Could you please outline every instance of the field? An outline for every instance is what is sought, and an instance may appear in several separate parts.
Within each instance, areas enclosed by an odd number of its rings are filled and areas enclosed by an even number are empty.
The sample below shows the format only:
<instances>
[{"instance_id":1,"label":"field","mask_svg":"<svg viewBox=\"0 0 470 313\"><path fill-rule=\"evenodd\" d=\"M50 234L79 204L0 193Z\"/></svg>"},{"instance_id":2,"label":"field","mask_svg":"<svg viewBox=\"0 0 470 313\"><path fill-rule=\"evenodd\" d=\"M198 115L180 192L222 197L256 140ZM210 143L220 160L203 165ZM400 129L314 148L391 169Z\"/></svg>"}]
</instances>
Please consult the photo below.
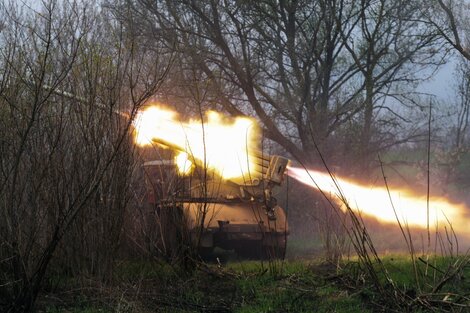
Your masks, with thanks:
<instances>
[{"instance_id":1,"label":"field","mask_svg":"<svg viewBox=\"0 0 470 313\"><path fill-rule=\"evenodd\" d=\"M361 293L355 292L342 285L343 275L330 265L306 261L263 263L255 261L234 262L223 266L216 265L200 266L191 276L183 275L170 267L159 264L136 262L120 264L120 273L112 285L93 285L93 281L86 287L81 287L79 291L69 285L70 292L59 285L48 294L43 296L44 312L190 312L361 312L367 312L367 302L363 301Z\"/></svg>"},{"instance_id":2,"label":"field","mask_svg":"<svg viewBox=\"0 0 470 313\"><path fill-rule=\"evenodd\" d=\"M64 312L82 313L103 312L291 312L416 312L440 311L465 312L470 288L470 269L465 262L467 258L437 257L433 256L416 258L414 262L408 255L383 255L380 262L372 262L376 278L363 268L364 263L357 258L344 259L335 264L320 259L281 261L227 261L224 265L214 260L208 263L199 262L191 272L183 272L167 264L147 261L117 262L114 280L106 283L97 282L92 279L77 281L63 277L57 277L48 281L47 292L42 294L38 302L39 312L55 313Z\"/></svg>"}]
</instances>

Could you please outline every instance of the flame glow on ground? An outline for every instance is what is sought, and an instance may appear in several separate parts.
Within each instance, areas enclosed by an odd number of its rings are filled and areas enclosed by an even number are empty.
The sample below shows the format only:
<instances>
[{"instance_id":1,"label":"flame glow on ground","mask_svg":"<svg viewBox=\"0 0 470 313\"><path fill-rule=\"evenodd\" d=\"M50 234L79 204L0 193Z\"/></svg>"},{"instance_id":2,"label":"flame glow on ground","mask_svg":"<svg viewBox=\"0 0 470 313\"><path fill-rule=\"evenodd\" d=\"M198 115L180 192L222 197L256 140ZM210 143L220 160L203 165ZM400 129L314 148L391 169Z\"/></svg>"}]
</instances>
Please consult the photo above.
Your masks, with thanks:
<instances>
[{"instance_id":1,"label":"flame glow on ground","mask_svg":"<svg viewBox=\"0 0 470 313\"><path fill-rule=\"evenodd\" d=\"M182 121L176 112L158 106L153 104L137 115L134 121L135 133L135 140L137 144L143 146L155 144L161 144L180 150L180 154L176 157L175 161L181 173L188 173L192 166L192 162L195 158L199 163L213 169L225 179L231 179L250 176L258 169L256 164L248 152L256 143L255 139L258 132L256 124L252 119L244 117L228 118L214 111L209 111L206 115L204 121L196 120Z\"/></svg>"},{"instance_id":2,"label":"flame glow on ground","mask_svg":"<svg viewBox=\"0 0 470 313\"><path fill-rule=\"evenodd\" d=\"M416 226L422 228L427 228L427 201L425 195L417 195L405 190L390 189L390 196L386 187L368 186L362 185L351 180L335 177L342 194L353 211L357 212L364 216L374 217L381 222L397 224L397 218L403 225ZM443 198L431 197L429 202L429 224L431 230L445 226L449 227L449 221L458 234L470 234L470 221L465 215L468 210L465 205L452 203ZM302 183L313 188L322 190L325 194L330 195L339 203L342 203L340 194L332 179L328 173L301 168L289 167L288 170L290 176ZM343 203L341 209L345 211L345 206ZM390 200L391 196L393 207Z\"/></svg>"}]
</instances>

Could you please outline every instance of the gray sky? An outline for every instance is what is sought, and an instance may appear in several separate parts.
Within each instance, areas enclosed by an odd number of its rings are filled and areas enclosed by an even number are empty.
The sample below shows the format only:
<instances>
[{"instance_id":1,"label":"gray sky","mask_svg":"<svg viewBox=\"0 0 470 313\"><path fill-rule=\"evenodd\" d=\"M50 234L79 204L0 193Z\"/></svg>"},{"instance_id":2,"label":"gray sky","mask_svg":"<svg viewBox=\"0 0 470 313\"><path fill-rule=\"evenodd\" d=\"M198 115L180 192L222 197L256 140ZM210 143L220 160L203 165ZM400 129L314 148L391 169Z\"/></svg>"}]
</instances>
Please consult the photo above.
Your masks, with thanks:
<instances>
[{"instance_id":1,"label":"gray sky","mask_svg":"<svg viewBox=\"0 0 470 313\"><path fill-rule=\"evenodd\" d=\"M427 93L432 94L436 96L436 100L441 101L449 101L455 99L454 92L455 85L454 80L454 72L457 65L457 57L452 57L448 63L442 66L432 79L423 83L418 87L418 91Z\"/></svg>"}]
</instances>

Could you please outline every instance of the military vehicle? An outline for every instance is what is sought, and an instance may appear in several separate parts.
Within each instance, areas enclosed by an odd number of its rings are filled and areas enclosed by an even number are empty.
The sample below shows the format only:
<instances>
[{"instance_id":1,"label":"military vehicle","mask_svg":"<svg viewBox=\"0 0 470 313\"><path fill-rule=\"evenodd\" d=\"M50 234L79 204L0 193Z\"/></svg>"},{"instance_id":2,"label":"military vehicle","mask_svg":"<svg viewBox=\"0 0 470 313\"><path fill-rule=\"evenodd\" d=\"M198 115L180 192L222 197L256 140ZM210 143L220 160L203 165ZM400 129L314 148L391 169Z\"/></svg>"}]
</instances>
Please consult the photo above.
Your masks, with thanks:
<instances>
[{"instance_id":1,"label":"military vehicle","mask_svg":"<svg viewBox=\"0 0 470 313\"><path fill-rule=\"evenodd\" d=\"M280 156L267 156L260 152L249 153L256 159L259 170L251 172L244 177L235 179L224 179L206 167L202 161L192 160L193 170L189 173L181 173L174 158L144 162L143 167L147 189L147 201L156 211L159 230L162 239L160 243L167 251L178 249L186 237L198 250L200 255L209 256L215 247L227 250L233 250L242 257L255 258L284 258L289 230L285 211L277 203L272 191L282 184L289 160ZM167 142L157 141L157 143L178 152L179 148Z\"/></svg>"}]
</instances>

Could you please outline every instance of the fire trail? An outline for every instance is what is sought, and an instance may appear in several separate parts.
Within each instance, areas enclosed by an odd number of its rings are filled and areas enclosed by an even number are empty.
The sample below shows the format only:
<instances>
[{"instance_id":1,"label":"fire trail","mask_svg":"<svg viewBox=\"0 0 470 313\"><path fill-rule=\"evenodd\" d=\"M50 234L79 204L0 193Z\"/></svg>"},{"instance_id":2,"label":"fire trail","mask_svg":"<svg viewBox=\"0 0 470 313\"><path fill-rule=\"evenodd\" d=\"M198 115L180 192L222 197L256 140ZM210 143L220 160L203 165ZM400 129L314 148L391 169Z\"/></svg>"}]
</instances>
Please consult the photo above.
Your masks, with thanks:
<instances>
[{"instance_id":1,"label":"fire trail","mask_svg":"<svg viewBox=\"0 0 470 313\"><path fill-rule=\"evenodd\" d=\"M412 227L426 228L428 224L428 200L426 195L415 194L412 190L389 188L382 186L364 185L349 179L334 176L324 172L290 166L287 171L289 176L310 187L321 191L337 202L343 211L346 209L346 204L354 211L364 216L373 217L383 223L397 224L397 222ZM469 226L470 220L467 215L468 209L464 204L453 203L443 197L429 197L429 225L432 230L450 226L459 234L470 234Z\"/></svg>"}]
</instances>

